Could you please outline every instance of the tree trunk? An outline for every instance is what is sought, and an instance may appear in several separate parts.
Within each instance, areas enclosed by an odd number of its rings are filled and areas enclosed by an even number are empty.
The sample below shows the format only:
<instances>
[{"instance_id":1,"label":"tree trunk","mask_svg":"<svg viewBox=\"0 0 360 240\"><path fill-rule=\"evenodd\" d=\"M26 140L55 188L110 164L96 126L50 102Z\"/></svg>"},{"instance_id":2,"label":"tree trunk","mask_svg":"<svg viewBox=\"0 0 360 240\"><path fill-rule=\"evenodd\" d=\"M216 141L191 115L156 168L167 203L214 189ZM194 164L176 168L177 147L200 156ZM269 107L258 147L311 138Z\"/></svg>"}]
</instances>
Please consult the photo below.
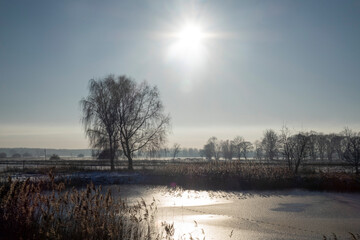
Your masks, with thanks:
<instances>
[{"instance_id":1,"label":"tree trunk","mask_svg":"<svg viewBox=\"0 0 360 240\"><path fill-rule=\"evenodd\" d=\"M292 161L290 157L286 156L287 161L289 170L292 170L292 162L290 161Z\"/></svg>"},{"instance_id":2,"label":"tree trunk","mask_svg":"<svg viewBox=\"0 0 360 240\"><path fill-rule=\"evenodd\" d=\"M112 140L112 139L111 135L109 138L110 150L109 148L110 154L110 159L111 171L114 171L115 170L114 165L115 152L114 149L114 144Z\"/></svg>"},{"instance_id":3,"label":"tree trunk","mask_svg":"<svg viewBox=\"0 0 360 240\"><path fill-rule=\"evenodd\" d=\"M128 157L127 155L128 161L128 170L131 170L132 172L133 168L133 160L130 154Z\"/></svg>"},{"instance_id":4,"label":"tree trunk","mask_svg":"<svg viewBox=\"0 0 360 240\"><path fill-rule=\"evenodd\" d=\"M114 165L114 154L111 153L110 155L112 155L110 157L111 171L114 171L115 170Z\"/></svg>"},{"instance_id":5,"label":"tree trunk","mask_svg":"<svg viewBox=\"0 0 360 240\"><path fill-rule=\"evenodd\" d=\"M295 169L294 173L297 174L298 173L298 169L300 165L301 161L301 157L298 157L295 162Z\"/></svg>"}]
</instances>

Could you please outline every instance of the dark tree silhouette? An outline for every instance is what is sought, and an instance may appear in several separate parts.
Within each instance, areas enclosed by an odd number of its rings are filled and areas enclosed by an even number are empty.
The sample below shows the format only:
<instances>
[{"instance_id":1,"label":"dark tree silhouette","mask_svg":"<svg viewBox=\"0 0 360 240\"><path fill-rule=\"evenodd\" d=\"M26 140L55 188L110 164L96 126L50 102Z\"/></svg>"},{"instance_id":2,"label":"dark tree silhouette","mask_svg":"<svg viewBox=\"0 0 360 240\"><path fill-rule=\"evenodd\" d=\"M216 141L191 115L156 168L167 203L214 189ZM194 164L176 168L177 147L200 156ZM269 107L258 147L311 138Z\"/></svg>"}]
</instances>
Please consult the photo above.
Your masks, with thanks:
<instances>
[{"instance_id":1,"label":"dark tree silhouette","mask_svg":"<svg viewBox=\"0 0 360 240\"><path fill-rule=\"evenodd\" d=\"M221 141L220 145L221 143L222 152L224 159L231 160L232 160L234 153L234 147L235 149L233 141L225 140L226 141Z\"/></svg>"},{"instance_id":2,"label":"dark tree silhouette","mask_svg":"<svg viewBox=\"0 0 360 240\"><path fill-rule=\"evenodd\" d=\"M259 140L256 140L254 143L254 150L255 150L254 152L255 156L254 154L255 159L260 160L262 160L263 155L263 151L262 144Z\"/></svg>"},{"instance_id":3,"label":"dark tree silhouette","mask_svg":"<svg viewBox=\"0 0 360 240\"><path fill-rule=\"evenodd\" d=\"M174 161L176 157L179 153L181 148L180 149L180 144L176 143L174 143L173 148L173 159Z\"/></svg>"},{"instance_id":4,"label":"dark tree silhouette","mask_svg":"<svg viewBox=\"0 0 360 240\"><path fill-rule=\"evenodd\" d=\"M241 159L242 153L242 145L245 141L243 137L239 136L236 136L233 141L234 146L236 155L239 161Z\"/></svg>"},{"instance_id":5,"label":"dark tree silhouette","mask_svg":"<svg viewBox=\"0 0 360 240\"><path fill-rule=\"evenodd\" d=\"M262 141L262 145L265 153L265 157L270 161L275 160L273 159L277 156L278 150L278 144L279 144L278 140L278 136L274 130L270 129L271 130L267 130L264 132L264 136Z\"/></svg>"},{"instance_id":6,"label":"dark tree silhouette","mask_svg":"<svg viewBox=\"0 0 360 240\"><path fill-rule=\"evenodd\" d=\"M344 131L344 137L342 141L343 150L342 157L343 159L353 165L354 168L357 175L359 174L360 156L360 133L357 133L347 128Z\"/></svg>"},{"instance_id":7,"label":"dark tree silhouette","mask_svg":"<svg viewBox=\"0 0 360 240\"><path fill-rule=\"evenodd\" d=\"M307 156L311 154L311 145L310 141L311 141L312 134L306 133L299 133L291 136L291 131L284 125L281 130L281 132L279 136L280 150L285 160L287 161L288 167L291 170L295 173L297 173L299 168L300 164L303 163Z\"/></svg>"},{"instance_id":8,"label":"dark tree silhouette","mask_svg":"<svg viewBox=\"0 0 360 240\"><path fill-rule=\"evenodd\" d=\"M245 159L246 160L247 160L247 156L249 152L253 150L254 148L252 143L247 141L243 141L245 142L242 142L240 148L241 146L241 152Z\"/></svg>"},{"instance_id":9,"label":"dark tree silhouette","mask_svg":"<svg viewBox=\"0 0 360 240\"><path fill-rule=\"evenodd\" d=\"M221 149L221 145L217 138L213 136L214 137L209 138L209 139L206 145L204 145L204 151L205 157L209 160L211 160L213 156L216 159L214 160L218 160L220 159Z\"/></svg>"},{"instance_id":10,"label":"dark tree silhouette","mask_svg":"<svg viewBox=\"0 0 360 240\"><path fill-rule=\"evenodd\" d=\"M214 144L210 142L208 142L208 143L204 145L203 152L205 158L210 161L214 155L215 153L213 152L215 152L214 148Z\"/></svg>"},{"instance_id":11,"label":"dark tree silhouette","mask_svg":"<svg viewBox=\"0 0 360 240\"><path fill-rule=\"evenodd\" d=\"M118 148L116 124L117 118L116 99L114 98L116 85L115 80L113 76L109 76L101 80L90 80L89 85L89 93L88 97L82 99L80 102L83 114L82 121L84 125L86 134L90 141L90 145L94 148L103 150L108 149L110 153L109 155L111 167L111 170L114 170L114 163L115 153Z\"/></svg>"},{"instance_id":12,"label":"dark tree silhouette","mask_svg":"<svg viewBox=\"0 0 360 240\"><path fill-rule=\"evenodd\" d=\"M305 159L307 156L309 152L309 142L310 138L308 134L306 133L300 133L291 137L291 141L293 142L292 147L293 145L293 151L292 151L294 162L294 172L297 173L300 165Z\"/></svg>"},{"instance_id":13,"label":"dark tree silhouette","mask_svg":"<svg viewBox=\"0 0 360 240\"><path fill-rule=\"evenodd\" d=\"M145 81L139 84L130 78L123 76L115 77L111 75L102 80L90 80L90 92L89 96L81 101L83 109L83 121L86 133L90 140L91 145L97 148L104 149L108 148L110 152L111 169L114 170L114 159L116 151L120 148L128 160L128 169L133 170L133 157L135 152L140 150L145 147L149 148L160 148L164 142L170 123L170 117L163 113L163 106L159 96L159 92L156 87L152 87Z\"/></svg>"},{"instance_id":14,"label":"dark tree silhouette","mask_svg":"<svg viewBox=\"0 0 360 240\"><path fill-rule=\"evenodd\" d=\"M322 160L322 163L325 159L326 149L326 136L323 134L321 133L316 136L316 149L318 153L321 162Z\"/></svg>"},{"instance_id":15,"label":"dark tree silhouette","mask_svg":"<svg viewBox=\"0 0 360 240\"><path fill-rule=\"evenodd\" d=\"M284 125L281 130L281 132L279 138L280 147L280 151L287 163L289 169L293 169L294 147L294 141L292 141L291 135L291 131L289 130L287 126Z\"/></svg>"}]
</instances>

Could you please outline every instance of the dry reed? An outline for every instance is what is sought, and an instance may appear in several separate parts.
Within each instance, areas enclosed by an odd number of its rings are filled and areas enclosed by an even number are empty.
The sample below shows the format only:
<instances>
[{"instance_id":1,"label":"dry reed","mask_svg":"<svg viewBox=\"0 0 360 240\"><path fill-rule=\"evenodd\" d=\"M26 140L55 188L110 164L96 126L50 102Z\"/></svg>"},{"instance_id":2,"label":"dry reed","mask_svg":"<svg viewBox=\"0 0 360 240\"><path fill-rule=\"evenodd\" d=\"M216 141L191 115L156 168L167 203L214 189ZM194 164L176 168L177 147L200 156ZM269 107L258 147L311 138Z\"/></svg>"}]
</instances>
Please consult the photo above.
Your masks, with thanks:
<instances>
[{"instance_id":1,"label":"dry reed","mask_svg":"<svg viewBox=\"0 0 360 240\"><path fill-rule=\"evenodd\" d=\"M74 189L65 192L65 183L54 183L54 175L50 173L50 180L47 184L43 181L35 183L29 181L29 179L23 182L13 181L10 177L7 182L0 187L0 239L11 239L150 239L172 239L171 224L164 223L158 228L154 222L154 218L156 209L155 201L147 205L143 199L136 204L131 206L121 199L113 197L110 190L103 194L101 187L96 187L91 183L83 190Z\"/></svg>"}]
</instances>

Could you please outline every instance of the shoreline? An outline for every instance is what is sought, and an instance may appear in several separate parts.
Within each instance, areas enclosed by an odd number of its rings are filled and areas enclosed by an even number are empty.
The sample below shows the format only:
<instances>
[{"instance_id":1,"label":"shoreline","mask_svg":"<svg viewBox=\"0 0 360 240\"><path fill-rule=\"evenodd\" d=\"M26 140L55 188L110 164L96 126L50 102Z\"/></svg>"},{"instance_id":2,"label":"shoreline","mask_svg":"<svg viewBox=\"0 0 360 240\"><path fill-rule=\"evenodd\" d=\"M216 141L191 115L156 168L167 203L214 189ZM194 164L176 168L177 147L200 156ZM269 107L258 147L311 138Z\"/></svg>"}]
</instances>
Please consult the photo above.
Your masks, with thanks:
<instances>
[{"instance_id":1,"label":"shoreline","mask_svg":"<svg viewBox=\"0 0 360 240\"><path fill-rule=\"evenodd\" d=\"M348 192L360 192L360 177L354 174L336 173L328 173L304 174L282 177L267 177L247 178L242 176L228 175L195 175L165 174L147 170L145 171L82 171L69 173L63 172L54 172L56 182L66 181L68 186L75 187L85 186L91 182L95 185L128 184L133 184L156 185L174 187L180 187L191 190L218 190L231 191L254 190L264 191L269 190L278 190L303 189L313 191ZM2 182L5 182L8 176L15 180L23 181L29 178L32 182L49 180L48 174L44 173L15 173L10 174L6 177L2 175Z\"/></svg>"}]
</instances>

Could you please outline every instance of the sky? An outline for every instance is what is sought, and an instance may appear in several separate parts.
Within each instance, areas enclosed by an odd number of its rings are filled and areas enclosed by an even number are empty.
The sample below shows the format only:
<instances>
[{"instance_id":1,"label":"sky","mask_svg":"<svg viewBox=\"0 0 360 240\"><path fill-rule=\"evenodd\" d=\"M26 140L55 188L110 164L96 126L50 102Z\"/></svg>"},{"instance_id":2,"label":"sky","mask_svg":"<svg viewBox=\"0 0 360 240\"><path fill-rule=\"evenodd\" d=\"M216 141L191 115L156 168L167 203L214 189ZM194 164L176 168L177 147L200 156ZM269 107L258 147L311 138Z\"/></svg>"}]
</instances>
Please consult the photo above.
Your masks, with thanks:
<instances>
[{"instance_id":1,"label":"sky","mask_svg":"<svg viewBox=\"0 0 360 240\"><path fill-rule=\"evenodd\" d=\"M202 147L212 135L222 139L231 139L239 135L250 141L260 139L265 129L279 130L283 124L297 131L340 132L345 126L360 131L360 1L336 1L330 0L308 1L230 1L171 1L167 0L147 1L44 1L10 1L0 0L0 147L89 148L81 121L81 110L78 102L88 94L88 83L91 78L100 79L110 74L130 76L139 82L145 80L158 87L165 111L171 115L172 129L168 137L169 147L176 141L183 147Z\"/></svg>"}]
</instances>

